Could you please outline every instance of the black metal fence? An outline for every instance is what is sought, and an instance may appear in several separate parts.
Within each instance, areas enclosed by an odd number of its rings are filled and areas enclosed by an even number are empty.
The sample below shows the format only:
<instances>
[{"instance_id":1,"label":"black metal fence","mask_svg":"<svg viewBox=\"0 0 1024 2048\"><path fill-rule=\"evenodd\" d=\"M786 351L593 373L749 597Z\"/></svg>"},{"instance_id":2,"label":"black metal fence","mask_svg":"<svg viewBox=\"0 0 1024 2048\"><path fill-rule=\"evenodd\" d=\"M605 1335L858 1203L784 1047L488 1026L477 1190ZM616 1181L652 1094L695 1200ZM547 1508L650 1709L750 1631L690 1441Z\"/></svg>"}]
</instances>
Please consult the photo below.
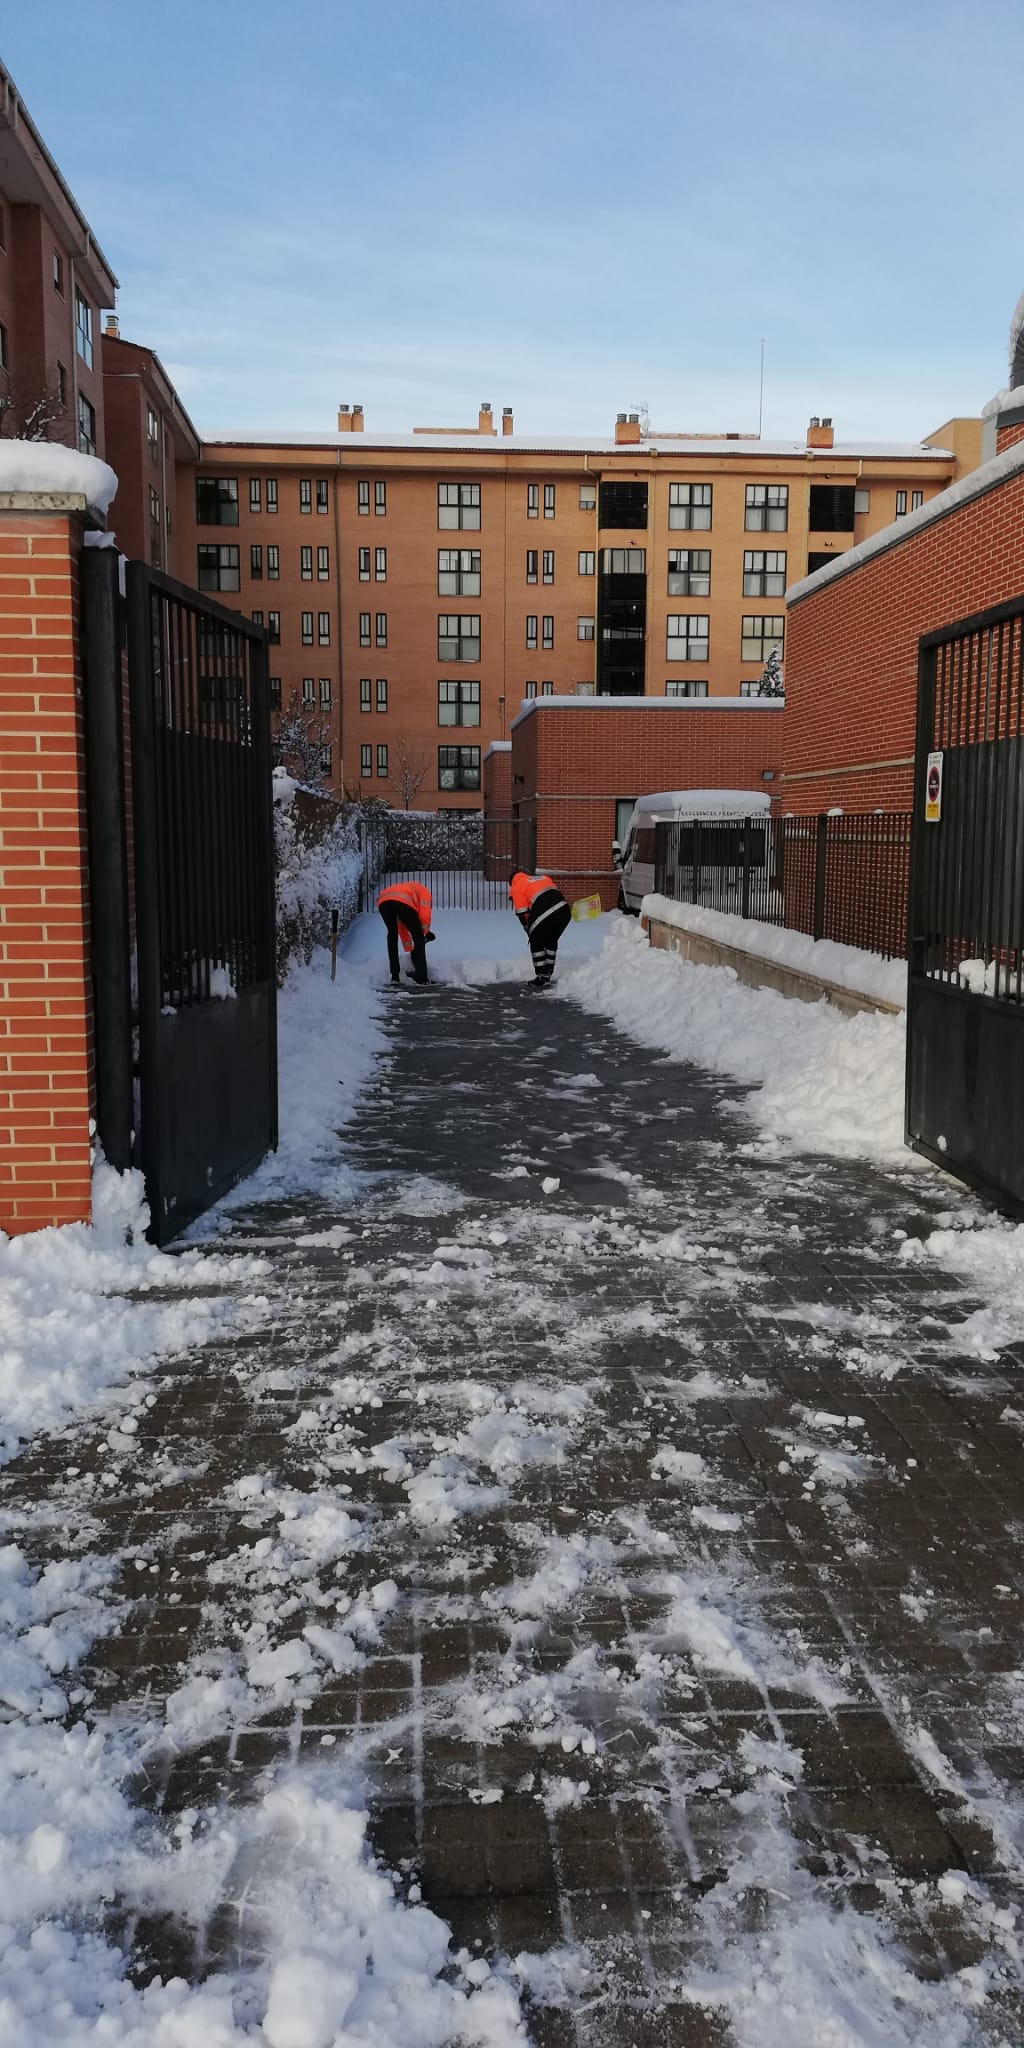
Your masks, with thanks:
<instances>
[{"instance_id":1,"label":"black metal fence","mask_svg":"<svg viewBox=\"0 0 1024 2048\"><path fill-rule=\"evenodd\" d=\"M360 908L371 909L380 889L394 882L416 880L430 888L435 909L506 909L508 880L515 863L515 823L513 819L465 812L416 813L389 811L367 821L363 829L363 881Z\"/></svg>"},{"instance_id":2,"label":"black metal fence","mask_svg":"<svg viewBox=\"0 0 1024 2048\"><path fill-rule=\"evenodd\" d=\"M668 898L854 946L894 958L904 957L912 814L900 812L733 820L702 820L658 825L655 838L655 890Z\"/></svg>"}]
</instances>

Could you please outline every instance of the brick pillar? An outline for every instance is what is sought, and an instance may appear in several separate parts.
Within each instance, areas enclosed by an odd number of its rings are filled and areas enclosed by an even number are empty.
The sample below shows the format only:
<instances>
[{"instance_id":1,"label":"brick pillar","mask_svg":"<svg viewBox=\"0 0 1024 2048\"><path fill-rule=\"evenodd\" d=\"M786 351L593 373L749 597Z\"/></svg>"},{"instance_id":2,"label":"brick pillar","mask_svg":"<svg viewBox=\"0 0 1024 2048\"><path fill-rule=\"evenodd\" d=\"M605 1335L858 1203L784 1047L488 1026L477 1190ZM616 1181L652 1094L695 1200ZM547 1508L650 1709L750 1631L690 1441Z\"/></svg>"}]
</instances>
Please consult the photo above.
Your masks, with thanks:
<instances>
[{"instance_id":1,"label":"brick pillar","mask_svg":"<svg viewBox=\"0 0 1024 2048\"><path fill-rule=\"evenodd\" d=\"M91 1218L90 1121L94 1112L93 1029L89 955L84 732L79 635L79 560L86 507L84 499L16 493L0 496L0 1228L10 1234Z\"/></svg>"}]
</instances>

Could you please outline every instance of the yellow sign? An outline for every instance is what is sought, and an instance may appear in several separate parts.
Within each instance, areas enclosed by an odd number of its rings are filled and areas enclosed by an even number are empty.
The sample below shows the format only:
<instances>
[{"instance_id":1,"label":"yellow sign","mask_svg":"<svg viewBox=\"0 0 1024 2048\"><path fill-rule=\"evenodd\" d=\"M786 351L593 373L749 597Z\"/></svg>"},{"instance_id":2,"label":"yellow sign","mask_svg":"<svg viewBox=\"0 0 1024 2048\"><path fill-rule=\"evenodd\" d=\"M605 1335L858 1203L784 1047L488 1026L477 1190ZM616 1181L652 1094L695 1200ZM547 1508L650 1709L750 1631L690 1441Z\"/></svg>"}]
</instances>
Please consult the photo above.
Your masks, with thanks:
<instances>
[{"instance_id":1,"label":"yellow sign","mask_svg":"<svg viewBox=\"0 0 1024 2048\"><path fill-rule=\"evenodd\" d=\"M929 753L927 760L925 796L925 823L937 823L941 821L943 766L943 751Z\"/></svg>"},{"instance_id":2,"label":"yellow sign","mask_svg":"<svg viewBox=\"0 0 1024 2048\"><path fill-rule=\"evenodd\" d=\"M602 905L599 893L574 901L571 907L571 913L574 921L583 921L600 916L602 912Z\"/></svg>"}]
</instances>

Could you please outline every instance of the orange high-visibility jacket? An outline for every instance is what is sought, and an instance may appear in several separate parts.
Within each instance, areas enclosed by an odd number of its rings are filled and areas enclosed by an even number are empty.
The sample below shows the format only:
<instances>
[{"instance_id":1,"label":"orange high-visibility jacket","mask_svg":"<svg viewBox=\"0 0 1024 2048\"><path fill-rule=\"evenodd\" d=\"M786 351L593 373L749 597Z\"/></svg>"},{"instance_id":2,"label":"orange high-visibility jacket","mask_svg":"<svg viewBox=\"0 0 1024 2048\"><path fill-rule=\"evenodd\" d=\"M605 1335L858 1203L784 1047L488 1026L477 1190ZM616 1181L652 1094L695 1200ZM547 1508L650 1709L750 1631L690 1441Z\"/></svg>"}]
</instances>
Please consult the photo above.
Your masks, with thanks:
<instances>
[{"instance_id":1,"label":"orange high-visibility jacket","mask_svg":"<svg viewBox=\"0 0 1024 2048\"><path fill-rule=\"evenodd\" d=\"M431 927L432 901L430 890L418 882L411 881L393 885L383 890L377 900L378 908L389 901L414 910L425 933ZM411 952L413 942L404 925L399 924L399 934L403 947L407 952Z\"/></svg>"},{"instance_id":2,"label":"orange high-visibility jacket","mask_svg":"<svg viewBox=\"0 0 1024 2048\"><path fill-rule=\"evenodd\" d=\"M544 891L557 891L556 886L549 876L532 877L517 873L512 879L509 885L509 893L515 913L519 916L525 915L537 897Z\"/></svg>"}]
</instances>

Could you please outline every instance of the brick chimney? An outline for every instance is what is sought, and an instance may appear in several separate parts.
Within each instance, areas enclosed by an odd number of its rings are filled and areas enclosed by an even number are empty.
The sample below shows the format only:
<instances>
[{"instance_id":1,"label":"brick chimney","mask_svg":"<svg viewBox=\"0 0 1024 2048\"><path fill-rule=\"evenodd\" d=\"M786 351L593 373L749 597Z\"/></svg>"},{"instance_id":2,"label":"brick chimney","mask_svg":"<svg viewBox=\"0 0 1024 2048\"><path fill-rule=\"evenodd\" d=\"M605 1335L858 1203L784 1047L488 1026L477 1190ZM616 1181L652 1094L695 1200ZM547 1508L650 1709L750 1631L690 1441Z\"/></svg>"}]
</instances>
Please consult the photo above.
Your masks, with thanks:
<instances>
[{"instance_id":1,"label":"brick chimney","mask_svg":"<svg viewBox=\"0 0 1024 2048\"><path fill-rule=\"evenodd\" d=\"M495 434L492 405L488 402L482 402L478 413L478 432L482 434Z\"/></svg>"},{"instance_id":2,"label":"brick chimney","mask_svg":"<svg viewBox=\"0 0 1024 2048\"><path fill-rule=\"evenodd\" d=\"M354 404L352 408L351 429L353 433L357 432L362 433L364 430L364 417L363 406L360 404Z\"/></svg>"},{"instance_id":3,"label":"brick chimney","mask_svg":"<svg viewBox=\"0 0 1024 2048\"><path fill-rule=\"evenodd\" d=\"M616 445L635 445L640 443L641 435L639 413L629 414L621 413L617 415L615 430L615 439Z\"/></svg>"},{"instance_id":4,"label":"brick chimney","mask_svg":"<svg viewBox=\"0 0 1024 2048\"><path fill-rule=\"evenodd\" d=\"M834 445L834 435L832 417L819 418L813 415L808 426L806 444L808 448L832 449Z\"/></svg>"},{"instance_id":5,"label":"brick chimney","mask_svg":"<svg viewBox=\"0 0 1024 2048\"><path fill-rule=\"evenodd\" d=\"M512 435L514 431L514 421L513 408L509 406L503 407L502 418L502 435L507 436Z\"/></svg>"},{"instance_id":6,"label":"brick chimney","mask_svg":"<svg viewBox=\"0 0 1024 2048\"><path fill-rule=\"evenodd\" d=\"M108 313L105 320L104 335L113 339L120 339L119 320L115 313Z\"/></svg>"}]
</instances>

